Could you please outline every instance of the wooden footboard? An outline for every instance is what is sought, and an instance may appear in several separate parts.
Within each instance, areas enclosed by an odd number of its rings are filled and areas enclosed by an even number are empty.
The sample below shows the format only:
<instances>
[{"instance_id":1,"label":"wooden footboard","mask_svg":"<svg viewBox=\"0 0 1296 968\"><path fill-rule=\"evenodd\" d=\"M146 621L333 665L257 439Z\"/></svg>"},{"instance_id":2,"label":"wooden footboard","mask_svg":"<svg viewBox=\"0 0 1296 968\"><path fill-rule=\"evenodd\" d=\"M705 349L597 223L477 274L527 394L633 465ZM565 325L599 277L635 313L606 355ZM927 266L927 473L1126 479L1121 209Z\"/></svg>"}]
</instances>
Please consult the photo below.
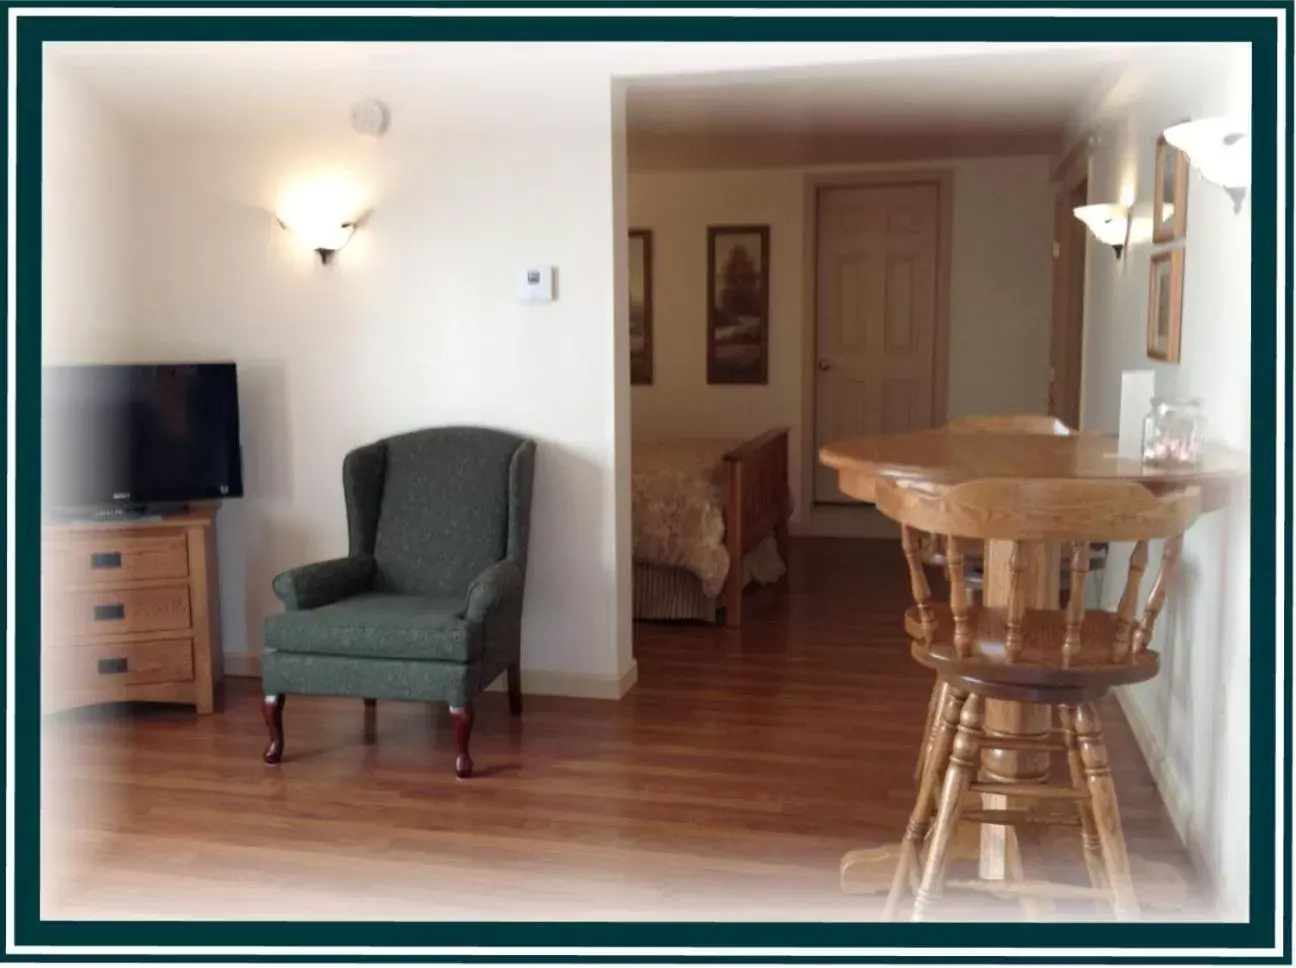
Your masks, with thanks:
<instances>
[{"instance_id":1,"label":"wooden footboard","mask_svg":"<svg viewBox=\"0 0 1296 968\"><path fill-rule=\"evenodd\" d=\"M724 456L726 475L724 510L726 547L730 558L730 566L722 594L725 627L738 628L742 626L743 559L771 533L775 536L780 556L786 567L788 560L788 521L791 511L788 468L788 429L776 428L747 441Z\"/></svg>"}]
</instances>

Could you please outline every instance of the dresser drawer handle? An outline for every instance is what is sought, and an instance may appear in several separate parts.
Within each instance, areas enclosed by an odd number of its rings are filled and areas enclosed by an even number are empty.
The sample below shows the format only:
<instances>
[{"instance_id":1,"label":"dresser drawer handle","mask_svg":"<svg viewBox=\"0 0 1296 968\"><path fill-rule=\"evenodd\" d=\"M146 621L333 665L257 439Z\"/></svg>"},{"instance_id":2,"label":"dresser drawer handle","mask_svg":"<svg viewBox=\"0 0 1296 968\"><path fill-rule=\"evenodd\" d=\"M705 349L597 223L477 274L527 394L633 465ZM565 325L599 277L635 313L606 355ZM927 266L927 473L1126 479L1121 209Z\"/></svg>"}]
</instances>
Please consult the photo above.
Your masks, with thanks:
<instances>
[{"instance_id":1,"label":"dresser drawer handle","mask_svg":"<svg viewBox=\"0 0 1296 968\"><path fill-rule=\"evenodd\" d=\"M122 564L122 557L120 552L104 552L90 554L90 565L92 569L113 569L120 568Z\"/></svg>"},{"instance_id":2,"label":"dresser drawer handle","mask_svg":"<svg viewBox=\"0 0 1296 968\"><path fill-rule=\"evenodd\" d=\"M102 659L98 661L98 674L103 675L121 674L128 672L128 659L124 657L118 658Z\"/></svg>"},{"instance_id":3,"label":"dresser drawer handle","mask_svg":"<svg viewBox=\"0 0 1296 968\"><path fill-rule=\"evenodd\" d=\"M118 603L119 604L99 605L93 606L93 613L94 621L100 621L121 620L125 618L125 609L124 604Z\"/></svg>"}]
</instances>

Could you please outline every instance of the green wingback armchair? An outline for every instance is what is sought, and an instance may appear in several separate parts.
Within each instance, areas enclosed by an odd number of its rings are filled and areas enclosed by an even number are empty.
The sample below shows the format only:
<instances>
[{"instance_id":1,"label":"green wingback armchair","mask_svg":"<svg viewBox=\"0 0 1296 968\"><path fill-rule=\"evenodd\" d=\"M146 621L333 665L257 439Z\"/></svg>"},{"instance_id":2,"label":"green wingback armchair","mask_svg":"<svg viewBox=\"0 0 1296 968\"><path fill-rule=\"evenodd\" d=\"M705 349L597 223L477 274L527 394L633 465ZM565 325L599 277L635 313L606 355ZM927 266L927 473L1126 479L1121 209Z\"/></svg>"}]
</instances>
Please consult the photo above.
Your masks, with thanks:
<instances>
[{"instance_id":1,"label":"green wingback armchair","mask_svg":"<svg viewBox=\"0 0 1296 968\"><path fill-rule=\"evenodd\" d=\"M363 697L370 707L378 699L448 702L454 726L457 776L467 779L473 770L469 750L474 698L499 676L507 672L511 713L520 715L520 636L535 449L533 441L489 429L454 427L405 433L356 449L344 458L343 476L349 539L349 556L294 568L275 577L272 588L287 610L265 619L262 668L265 718L271 735L264 761L278 764L283 754L283 707L287 693Z\"/></svg>"}]
</instances>

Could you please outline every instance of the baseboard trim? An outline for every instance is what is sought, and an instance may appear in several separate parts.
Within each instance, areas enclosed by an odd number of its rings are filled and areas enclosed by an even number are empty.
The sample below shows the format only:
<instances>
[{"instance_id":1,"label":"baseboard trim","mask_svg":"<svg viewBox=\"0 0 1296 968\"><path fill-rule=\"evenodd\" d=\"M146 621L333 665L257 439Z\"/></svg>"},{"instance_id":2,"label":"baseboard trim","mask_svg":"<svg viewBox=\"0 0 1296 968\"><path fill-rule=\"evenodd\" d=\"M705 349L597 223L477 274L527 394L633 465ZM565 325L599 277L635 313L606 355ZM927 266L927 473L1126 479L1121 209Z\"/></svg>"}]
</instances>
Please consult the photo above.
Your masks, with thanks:
<instances>
[{"instance_id":1,"label":"baseboard trim","mask_svg":"<svg viewBox=\"0 0 1296 968\"><path fill-rule=\"evenodd\" d=\"M1187 846L1193 842L1190 803L1178 780L1168 766L1165 753L1142 709L1129 695L1128 690L1118 688L1113 691L1148 766L1178 836Z\"/></svg>"},{"instance_id":2,"label":"baseboard trim","mask_svg":"<svg viewBox=\"0 0 1296 968\"><path fill-rule=\"evenodd\" d=\"M899 525L881 514L875 507L859 504L848 504L832 505L821 504L811 507L808 521L803 523L800 534L816 537L849 538L898 539L900 534Z\"/></svg>"},{"instance_id":3,"label":"baseboard trim","mask_svg":"<svg viewBox=\"0 0 1296 968\"><path fill-rule=\"evenodd\" d=\"M618 677L522 669L522 690L525 695L541 695L614 700L622 698L637 681L637 664L633 660L626 673ZM259 654L243 653L232 653L223 656L223 668L226 676L236 678L261 678L261 658ZM505 689L505 681L503 675L486 690L496 692Z\"/></svg>"},{"instance_id":4,"label":"baseboard trim","mask_svg":"<svg viewBox=\"0 0 1296 968\"><path fill-rule=\"evenodd\" d=\"M632 660L629 670L619 677L522 669L522 690L525 695L539 695L594 699L619 700L637 683L637 663ZM500 676L486 691L502 691L505 687L505 678Z\"/></svg>"},{"instance_id":5,"label":"baseboard trim","mask_svg":"<svg viewBox=\"0 0 1296 968\"><path fill-rule=\"evenodd\" d=\"M1113 692L1149 769L1175 831L1187 850L1194 866L1206 878L1208 890L1214 895L1217 879L1203 852L1199 835L1194 825L1190 798L1169 766L1166 754L1143 710L1132 698L1127 688L1115 688Z\"/></svg>"},{"instance_id":6,"label":"baseboard trim","mask_svg":"<svg viewBox=\"0 0 1296 968\"><path fill-rule=\"evenodd\" d=\"M225 676L235 678L261 678L261 655L253 653L225 653L223 657L222 665Z\"/></svg>"}]
</instances>

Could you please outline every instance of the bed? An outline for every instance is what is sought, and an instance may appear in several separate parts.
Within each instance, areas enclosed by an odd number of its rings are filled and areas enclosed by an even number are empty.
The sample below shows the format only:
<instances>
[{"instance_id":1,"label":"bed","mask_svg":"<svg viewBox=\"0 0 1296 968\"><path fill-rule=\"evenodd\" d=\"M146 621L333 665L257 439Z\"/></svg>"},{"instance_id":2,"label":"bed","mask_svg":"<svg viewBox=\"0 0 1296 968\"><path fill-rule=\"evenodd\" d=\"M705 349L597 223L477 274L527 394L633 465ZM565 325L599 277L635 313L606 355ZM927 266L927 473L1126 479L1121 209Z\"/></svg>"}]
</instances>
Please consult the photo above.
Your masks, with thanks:
<instances>
[{"instance_id":1,"label":"bed","mask_svg":"<svg viewBox=\"0 0 1296 968\"><path fill-rule=\"evenodd\" d=\"M744 590L751 584L770 585L786 573L788 524L791 508L788 480L788 429L778 428L742 442L706 439L636 440L632 452L632 496L634 615L635 620L695 620L714 622L721 616L726 627L741 628Z\"/></svg>"}]
</instances>

